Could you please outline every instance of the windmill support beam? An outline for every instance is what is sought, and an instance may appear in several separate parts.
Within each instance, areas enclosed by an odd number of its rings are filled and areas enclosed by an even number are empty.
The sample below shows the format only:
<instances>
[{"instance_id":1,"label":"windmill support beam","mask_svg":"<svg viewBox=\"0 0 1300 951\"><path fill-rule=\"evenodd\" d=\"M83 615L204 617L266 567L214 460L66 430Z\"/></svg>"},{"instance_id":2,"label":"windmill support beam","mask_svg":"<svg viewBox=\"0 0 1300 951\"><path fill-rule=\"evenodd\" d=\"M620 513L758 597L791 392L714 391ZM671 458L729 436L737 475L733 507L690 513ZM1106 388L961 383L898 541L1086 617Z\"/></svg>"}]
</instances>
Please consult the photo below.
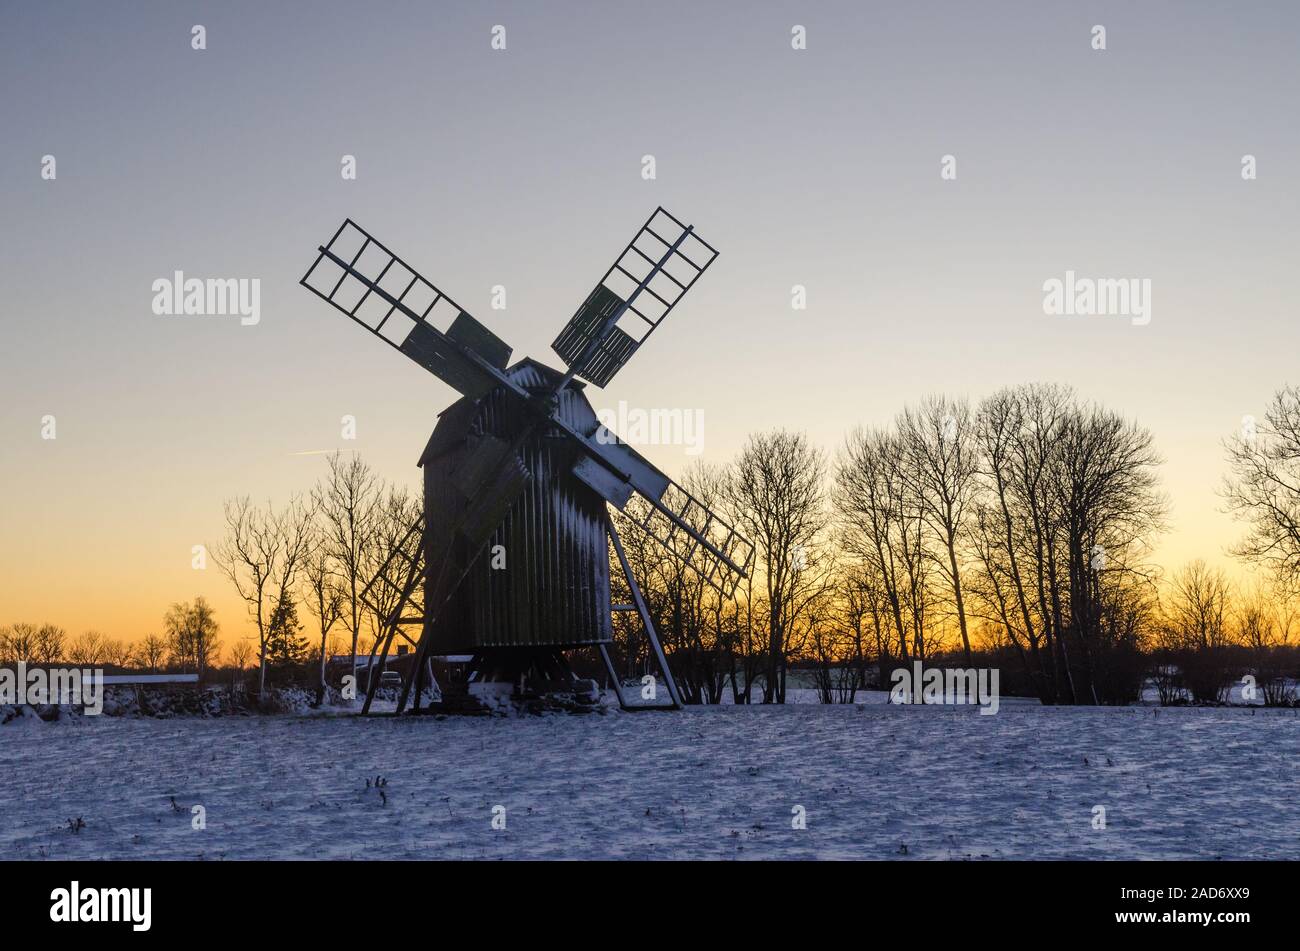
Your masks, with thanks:
<instances>
[{"instance_id":1,"label":"windmill support beam","mask_svg":"<svg viewBox=\"0 0 1300 951\"><path fill-rule=\"evenodd\" d=\"M602 643L597 647L606 669L611 685L615 692L621 708L628 711L629 707L624 697L620 678L614 666L607 644Z\"/></svg>"},{"instance_id":2,"label":"windmill support beam","mask_svg":"<svg viewBox=\"0 0 1300 951\"><path fill-rule=\"evenodd\" d=\"M385 628L372 646L367 669L367 693L362 709L362 715L368 714L379 683L375 673L374 655L381 639L383 644L380 666L381 670L386 664L387 657L393 640L399 633L409 641L409 637L401 631L402 613L411 599L415 588L423 579L424 575L422 555L426 544L425 529L413 526L385 561L379 573L363 593L363 600L369 594L371 586L381 579L386 579L388 568L402 551L408 539L415 537L417 542L416 555L406 559L406 570L403 584L398 589L398 600L387 616ZM402 694L403 703L411 677L407 678Z\"/></svg>"},{"instance_id":3,"label":"windmill support beam","mask_svg":"<svg viewBox=\"0 0 1300 951\"><path fill-rule=\"evenodd\" d=\"M672 702L671 709L680 709L683 704L677 685L670 669L641 591L634 578L624 551L619 534L611 521L607 524L608 534L630 589L635 607L642 621L648 639L662 672ZM602 653L612 672L612 666L602 644ZM619 690L620 703L623 704L621 686Z\"/></svg>"},{"instance_id":4,"label":"windmill support beam","mask_svg":"<svg viewBox=\"0 0 1300 951\"><path fill-rule=\"evenodd\" d=\"M380 679L376 676L374 658L376 649L381 639L377 638L371 650L367 670L367 693L361 711L363 715L368 714ZM395 632L395 627L391 627L387 634L382 638L383 646L380 662L381 667L386 664L387 658Z\"/></svg>"},{"instance_id":5,"label":"windmill support beam","mask_svg":"<svg viewBox=\"0 0 1300 951\"><path fill-rule=\"evenodd\" d=\"M421 661L417 661L413 667L410 675L414 680L413 713L419 714L421 703L421 695L425 687L426 667L428 676L432 679L431 661L427 656ZM420 639L424 639L425 632L423 628ZM428 626L427 620L424 627Z\"/></svg>"}]
</instances>

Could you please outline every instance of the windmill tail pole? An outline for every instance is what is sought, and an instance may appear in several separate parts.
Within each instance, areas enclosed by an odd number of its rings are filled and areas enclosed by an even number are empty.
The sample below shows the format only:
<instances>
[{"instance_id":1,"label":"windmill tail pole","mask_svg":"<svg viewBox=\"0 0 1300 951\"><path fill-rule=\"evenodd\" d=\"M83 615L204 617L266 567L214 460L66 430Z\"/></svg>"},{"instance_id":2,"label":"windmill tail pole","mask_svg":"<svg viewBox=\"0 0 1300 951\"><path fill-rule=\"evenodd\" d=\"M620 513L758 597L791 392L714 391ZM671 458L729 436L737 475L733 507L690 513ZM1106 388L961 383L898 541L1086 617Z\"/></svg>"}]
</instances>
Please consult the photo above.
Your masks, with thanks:
<instances>
[{"instance_id":1,"label":"windmill tail pole","mask_svg":"<svg viewBox=\"0 0 1300 951\"><path fill-rule=\"evenodd\" d=\"M444 567L440 570L431 605L426 610L425 622L420 639L417 644L411 672L404 680L396 709L398 716L405 711L413 682L417 679L418 672L427 659L433 626L442 608L451 598L468 568L456 578L450 577L444 562Z\"/></svg>"}]
</instances>

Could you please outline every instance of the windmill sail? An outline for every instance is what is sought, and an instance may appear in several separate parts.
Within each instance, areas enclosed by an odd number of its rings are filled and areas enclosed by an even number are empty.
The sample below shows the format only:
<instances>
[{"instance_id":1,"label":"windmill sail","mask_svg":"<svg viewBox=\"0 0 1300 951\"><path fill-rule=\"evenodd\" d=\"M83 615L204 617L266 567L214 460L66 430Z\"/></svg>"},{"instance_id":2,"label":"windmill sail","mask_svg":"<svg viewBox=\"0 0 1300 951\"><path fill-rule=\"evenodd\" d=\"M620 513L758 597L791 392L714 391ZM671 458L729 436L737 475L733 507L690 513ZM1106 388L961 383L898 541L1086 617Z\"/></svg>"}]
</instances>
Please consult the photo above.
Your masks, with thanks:
<instances>
[{"instance_id":1,"label":"windmill sail","mask_svg":"<svg viewBox=\"0 0 1300 951\"><path fill-rule=\"evenodd\" d=\"M639 230L551 345L573 373L599 387L606 386L715 259L718 251L660 206Z\"/></svg>"},{"instance_id":2,"label":"windmill sail","mask_svg":"<svg viewBox=\"0 0 1300 951\"><path fill-rule=\"evenodd\" d=\"M590 435L573 434L589 453L574 465L573 474L622 512L672 554L697 571L704 580L728 597L732 596L741 578L746 577L753 564L754 546L733 527L606 428L601 426ZM627 505L636 496L646 503L637 507L634 518Z\"/></svg>"},{"instance_id":3,"label":"windmill sail","mask_svg":"<svg viewBox=\"0 0 1300 951\"><path fill-rule=\"evenodd\" d=\"M477 399L504 381L501 371L508 364L511 348L435 286L348 218L327 244L318 248L318 256L299 283L463 394Z\"/></svg>"},{"instance_id":4,"label":"windmill sail","mask_svg":"<svg viewBox=\"0 0 1300 951\"><path fill-rule=\"evenodd\" d=\"M694 571L706 582L726 597L731 598L740 582L752 570L755 554L754 546L733 526L712 511L680 485L672 481L664 496L637 510L625 509L622 513L676 558Z\"/></svg>"}]
</instances>

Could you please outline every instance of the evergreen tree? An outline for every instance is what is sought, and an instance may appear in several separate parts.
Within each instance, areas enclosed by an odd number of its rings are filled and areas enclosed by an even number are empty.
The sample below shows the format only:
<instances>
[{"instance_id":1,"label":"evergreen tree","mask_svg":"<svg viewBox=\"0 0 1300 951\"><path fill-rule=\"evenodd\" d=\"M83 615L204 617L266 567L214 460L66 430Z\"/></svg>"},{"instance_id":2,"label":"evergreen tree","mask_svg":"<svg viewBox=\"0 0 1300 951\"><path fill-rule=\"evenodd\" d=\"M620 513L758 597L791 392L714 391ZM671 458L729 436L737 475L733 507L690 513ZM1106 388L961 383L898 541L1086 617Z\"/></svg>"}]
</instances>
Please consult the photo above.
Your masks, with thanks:
<instances>
[{"instance_id":1,"label":"evergreen tree","mask_svg":"<svg viewBox=\"0 0 1300 951\"><path fill-rule=\"evenodd\" d=\"M307 656L309 649L306 639L302 634L296 605L292 598L286 594L279 599L269 624L265 660L269 666L281 669L292 667L303 663Z\"/></svg>"}]
</instances>

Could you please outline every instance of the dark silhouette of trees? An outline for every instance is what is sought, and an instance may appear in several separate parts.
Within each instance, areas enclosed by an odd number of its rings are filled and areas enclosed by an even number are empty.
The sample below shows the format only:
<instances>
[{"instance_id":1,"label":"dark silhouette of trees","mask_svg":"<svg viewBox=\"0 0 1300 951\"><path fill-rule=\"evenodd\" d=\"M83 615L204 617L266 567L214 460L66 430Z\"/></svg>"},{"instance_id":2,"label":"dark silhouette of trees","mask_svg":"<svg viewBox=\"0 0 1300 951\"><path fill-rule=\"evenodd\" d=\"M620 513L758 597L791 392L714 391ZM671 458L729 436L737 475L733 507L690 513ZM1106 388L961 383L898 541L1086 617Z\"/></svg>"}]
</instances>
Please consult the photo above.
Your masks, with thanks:
<instances>
[{"instance_id":1,"label":"dark silhouette of trees","mask_svg":"<svg viewBox=\"0 0 1300 951\"><path fill-rule=\"evenodd\" d=\"M1161 460L1154 450L1150 433L1109 410L1094 406L1073 406L1065 413L1054 444L1047 487L1058 514L1064 556L1069 613L1062 637L1075 649L1066 652L1076 702L1101 702L1096 685L1096 667L1106 660L1098 655L1112 647L1104 638L1107 591L1132 582L1134 576L1149 577L1153 570L1142 561L1149 554L1151 538L1164 526L1165 502L1158 490L1156 471Z\"/></svg>"},{"instance_id":2,"label":"dark silhouette of trees","mask_svg":"<svg viewBox=\"0 0 1300 951\"><path fill-rule=\"evenodd\" d=\"M336 453L328 457L329 473L312 492L319 511L323 541L345 600L341 619L351 638L352 676L356 677L356 655L365 612L360 596L371 576L366 570L374 560L372 555L383 490L381 481L358 455Z\"/></svg>"},{"instance_id":3,"label":"dark silhouette of trees","mask_svg":"<svg viewBox=\"0 0 1300 951\"><path fill-rule=\"evenodd\" d=\"M134 661L150 673L159 673L164 663L167 652L167 643L164 638L155 634L151 634L144 637L135 648Z\"/></svg>"},{"instance_id":4,"label":"dark silhouette of trees","mask_svg":"<svg viewBox=\"0 0 1300 951\"><path fill-rule=\"evenodd\" d=\"M902 471L906 454L902 439L892 431L857 429L849 435L836 461L833 499L838 519L838 541L846 559L878 582L892 626L898 661L906 665L912 655L924 658L926 646L926 610L931 599L930 580L923 544L925 536L921 502L915 492L915 481L909 482Z\"/></svg>"},{"instance_id":5,"label":"dark silhouette of trees","mask_svg":"<svg viewBox=\"0 0 1300 951\"><path fill-rule=\"evenodd\" d=\"M323 530L318 525L310 540L310 550L304 561L303 599L315 620L319 639L319 682L317 688L317 704L323 702L326 689L326 671L329 653L327 649L329 633L340 620L345 610L347 594L341 583Z\"/></svg>"},{"instance_id":6,"label":"dark silhouette of trees","mask_svg":"<svg viewBox=\"0 0 1300 951\"><path fill-rule=\"evenodd\" d=\"M763 581L767 619L767 655L763 702L785 702L789 640L800 618L821 593L828 579L818 544L828 518L824 492L825 462L821 452L810 445L805 434L779 430L751 435L732 468L723 492L738 529L756 545L758 566Z\"/></svg>"},{"instance_id":7,"label":"dark silhouette of trees","mask_svg":"<svg viewBox=\"0 0 1300 951\"><path fill-rule=\"evenodd\" d=\"M1194 560L1173 574L1164 609L1163 643L1181 670L1184 684L1194 700L1202 702L1219 702L1225 699L1232 677L1232 671L1227 654L1232 638L1232 600L1230 584L1222 570L1209 568L1203 560Z\"/></svg>"},{"instance_id":8,"label":"dark silhouette of trees","mask_svg":"<svg viewBox=\"0 0 1300 951\"><path fill-rule=\"evenodd\" d=\"M87 630L71 639L67 649L67 661L75 666L92 667L102 664L105 659L106 644L104 636L100 632L93 630Z\"/></svg>"},{"instance_id":9,"label":"dark silhouette of trees","mask_svg":"<svg viewBox=\"0 0 1300 951\"><path fill-rule=\"evenodd\" d=\"M932 561L952 594L952 612L956 618L966 665L971 666L971 649L963 589L961 564L968 539L968 526L977 491L978 458L971 411L965 400L951 400L945 397L926 397L918 406L905 408L897 424L903 451L900 470L916 502L920 521L942 553Z\"/></svg>"},{"instance_id":10,"label":"dark silhouette of trees","mask_svg":"<svg viewBox=\"0 0 1300 951\"><path fill-rule=\"evenodd\" d=\"M965 664L973 662L969 620L979 620L1020 658L1026 675L1043 702L1105 702L1096 680L1103 666L1110 684L1128 683L1116 696L1140 689L1141 620L1150 610L1152 571L1143 561L1161 525L1165 506L1156 484L1157 458L1148 432L1105 409L1078 403L1067 388L1031 385L996 392L973 411L963 402L934 396L904 410L889 429L852 432L837 462L833 492L845 558L876 581L885 618L891 621L899 662L928 657L946 645L948 632L954 628Z\"/></svg>"},{"instance_id":11,"label":"dark silhouette of trees","mask_svg":"<svg viewBox=\"0 0 1300 951\"><path fill-rule=\"evenodd\" d=\"M1226 442L1229 471L1222 489L1229 511L1247 525L1248 533L1235 549L1240 556L1263 567L1293 593L1300 589L1300 387L1290 386L1277 391L1261 424L1243 426L1243 432Z\"/></svg>"},{"instance_id":12,"label":"dark silhouette of trees","mask_svg":"<svg viewBox=\"0 0 1300 951\"><path fill-rule=\"evenodd\" d=\"M175 667L196 671L202 680L209 666L215 663L219 652L218 637L219 629L212 606L201 596L197 596L193 603L186 602L173 604L164 617L164 635L170 662Z\"/></svg>"},{"instance_id":13,"label":"dark silhouette of trees","mask_svg":"<svg viewBox=\"0 0 1300 951\"><path fill-rule=\"evenodd\" d=\"M983 569L976 585L985 618L995 624L1014 647L1043 703L1072 702L1075 697L1063 634L1066 600L1058 567L1060 526L1056 501L1049 489L1055 442L1073 396L1066 387L1029 385L1001 390L983 401L978 408L975 431L980 450L980 472L984 490L976 504L974 554Z\"/></svg>"}]
</instances>

